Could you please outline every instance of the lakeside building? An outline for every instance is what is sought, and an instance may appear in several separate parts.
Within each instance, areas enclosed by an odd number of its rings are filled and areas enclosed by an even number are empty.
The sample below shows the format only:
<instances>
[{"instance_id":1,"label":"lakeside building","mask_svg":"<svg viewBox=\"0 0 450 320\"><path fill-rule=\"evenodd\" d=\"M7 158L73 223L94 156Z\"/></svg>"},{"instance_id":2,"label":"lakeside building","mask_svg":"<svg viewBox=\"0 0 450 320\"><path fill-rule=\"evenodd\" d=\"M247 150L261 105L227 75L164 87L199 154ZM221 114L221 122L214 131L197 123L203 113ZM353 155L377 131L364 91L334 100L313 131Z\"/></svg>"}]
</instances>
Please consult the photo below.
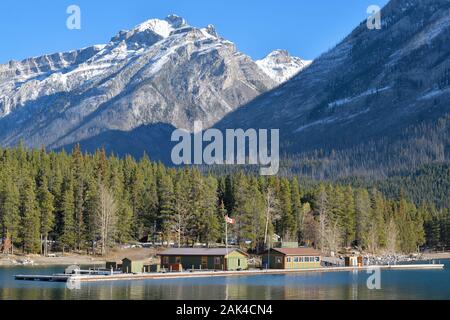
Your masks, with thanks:
<instances>
[{"instance_id":1,"label":"lakeside building","mask_svg":"<svg viewBox=\"0 0 450 320\"><path fill-rule=\"evenodd\" d=\"M359 267L363 266L363 260L362 256L354 255L352 256L345 256L344 259L344 263L346 267Z\"/></svg>"},{"instance_id":2,"label":"lakeside building","mask_svg":"<svg viewBox=\"0 0 450 320\"><path fill-rule=\"evenodd\" d=\"M123 258L121 268L123 273L130 273L137 274L142 273L147 271L146 261L142 261L134 260L127 258Z\"/></svg>"},{"instance_id":3,"label":"lakeside building","mask_svg":"<svg viewBox=\"0 0 450 320\"><path fill-rule=\"evenodd\" d=\"M174 248L163 251L157 255L161 257L161 266L166 269L176 270L183 269L206 270L222 270L227 271L248 270L248 254L236 248Z\"/></svg>"},{"instance_id":4,"label":"lakeside building","mask_svg":"<svg viewBox=\"0 0 450 320\"><path fill-rule=\"evenodd\" d=\"M320 268L322 259L322 253L312 248L298 248L300 247L295 248L289 247L291 248L272 248L264 253L262 257L262 264L263 268L268 269L299 269Z\"/></svg>"}]
</instances>

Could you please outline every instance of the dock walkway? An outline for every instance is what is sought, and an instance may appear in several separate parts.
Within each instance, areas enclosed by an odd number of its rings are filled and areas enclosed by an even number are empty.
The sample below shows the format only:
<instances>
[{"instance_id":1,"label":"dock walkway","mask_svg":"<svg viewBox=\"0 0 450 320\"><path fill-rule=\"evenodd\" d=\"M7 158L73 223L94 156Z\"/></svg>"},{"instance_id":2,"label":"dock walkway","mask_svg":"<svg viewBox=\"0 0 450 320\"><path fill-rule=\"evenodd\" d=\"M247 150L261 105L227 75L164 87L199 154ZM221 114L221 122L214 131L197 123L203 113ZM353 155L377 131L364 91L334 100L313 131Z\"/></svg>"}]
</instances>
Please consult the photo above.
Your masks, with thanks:
<instances>
[{"instance_id":1,"label":"dock walkway","mask_svg":"<svg viewBox=\"0 0 450 320\"><path fill-rule=\"evenodd\" d=\"M67 282L71 277L71 275L65 274L55 274L53 275L16 275L15 278L16 280L29 281L34 281L53 282Z\"/></svg>"},{"instance_id":2,"label":"dock walkway","mask_svg":"<svg viewBox=\"0 0 450 320\"><path fill-rule=\"evenodd\" d=\"M263 270L231 271L223 271L193 272L152 273L138 274L119 274L104 276L89 276L75 275L71 277L71 281L88 282L113 281L147 280L170 279L195 278L220 277L239 276L275 275L290 274L297 274L315 272L340 272L361 271L365 271L377 268L384 270L420 270L441 269L445 268L443 264L416 264L414 265L395 265L352 267L331 267L307 269L277 270L273 269Z\"/></svg>"},{"instance_id":3,"label":"dock walkway","mask_svg":"<svg viewBox=\"0 0 450 320\"><path fill-rule=\"evenodd\" d=\"M68 282L66 281L89 282L120 281L147 280L172 279L193 278L223 277L236 276L278 275L287 274L296 274L316 272L340 272L363 271L379 268L382 270L420 270L441 269L445 268L443 264L412 264L410 265L387 265L373 266L351 267L326 267L306 269L277 269L257 270L235 271L213 271L191 272L152 273L132 274L98 274L94 275L72 274L36 275L16 275L15 280L27 281Z\"/></svg>"}]
</instances>

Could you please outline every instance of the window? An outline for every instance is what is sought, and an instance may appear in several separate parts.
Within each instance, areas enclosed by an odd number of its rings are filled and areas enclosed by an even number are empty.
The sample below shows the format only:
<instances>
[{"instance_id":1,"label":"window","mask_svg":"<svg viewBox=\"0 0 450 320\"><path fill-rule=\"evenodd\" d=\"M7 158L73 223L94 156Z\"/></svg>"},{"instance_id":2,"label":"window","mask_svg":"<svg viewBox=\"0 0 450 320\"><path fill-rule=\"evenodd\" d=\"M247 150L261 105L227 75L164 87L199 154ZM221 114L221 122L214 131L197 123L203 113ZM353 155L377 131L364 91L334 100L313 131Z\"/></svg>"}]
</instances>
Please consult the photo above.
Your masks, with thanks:
<instances>
[{"instance_id":1,"label":"window","mask_svg":"<svg viewBox=\"0 0 450 320\"><path fill-rule=\"evenodd\" d=\"M315 261L318 262L320 262L320 257L315 257Z\"/></svg>"},{"instance_id":2,"label":"window","mask_svg":"<svg viewBox=\"0 0 450 320\"><path fill-rule=\"evenodd\" d=\"M280 263L278 264L282 263L282 259L279 257L276 258L276 263Z\"/></svg>"},{"instance_id":3,"label":"window","mask_svg":"<svg viewBox=\"0 0 450 320\"><path fill-rule=\"evenodd\" d=\"M163 259L163 264L167 265L168 263L169 265L169 257L168 256L164 256Z\"/></svg>"},{"instance_id":4,"label":"window","mask_svg":"<svg viewBox=\"0 0 450 320\"><path fill-rule=\"evenodd\" d=\"M289 263L291 262L291 258L289 256L287 259L288 264Z\"/></svg>"},{"instance_id":5,"label":"window","mask_svg":"<svg viewBox=\"0 0 450 320\"><path fill-rule=\"evenodd\" d=\"M310 260L310 258L308 257L304 257L304 261L307 262L311 261Z\"/></svg>"},{"instance_id":6,"label":"window","mask_svg":"<svg viewBox=\"0 0 450 320\"><path fill-rule=\"evenodd\" d=\"M300 261L299 259L300 262L305 262L305 261L304 257L300 257Z\"/></svg>"},{"instance_id":7,"label":"window","mask_svg":"<svg viewBox=\"0 0 450 320\"><path fill-rule=\"evenodd\" d=\"M294 257L294 262L298 262L297 263L299 262L299 257Z\"/></svg>"}]
</instances>

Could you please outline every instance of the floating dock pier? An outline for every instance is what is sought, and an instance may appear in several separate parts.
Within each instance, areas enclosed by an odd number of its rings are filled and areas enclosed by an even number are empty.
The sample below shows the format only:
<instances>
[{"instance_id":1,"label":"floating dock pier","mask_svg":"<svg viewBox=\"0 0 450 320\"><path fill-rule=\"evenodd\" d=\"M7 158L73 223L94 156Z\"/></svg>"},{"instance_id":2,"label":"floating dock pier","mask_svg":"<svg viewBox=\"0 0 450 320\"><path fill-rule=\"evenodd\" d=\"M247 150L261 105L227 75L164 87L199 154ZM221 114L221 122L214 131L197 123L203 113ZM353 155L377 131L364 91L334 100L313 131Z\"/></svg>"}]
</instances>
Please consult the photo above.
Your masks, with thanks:
<instances>
[{"instance_id":1,"label":"floating dock pier","mask_svg":"<svg viewBox=\"0 0 450 320\"><path fill-rule=\"evenodd\" d=\"M378 268L382 270L437 270L445 268L443 264L411 264L409 265L380 265L356 267L327 267L308 269L292 269L288 270L284 269L280 270L271 269L263 270L227 271L176 272L166 273L153 273L131 274L96 274L92 275L74 274L59 274L43 276L39 275L19 275L15 276L15 280L30 281L39 281L62 282L72 281L81 282L94 282L117 281L152 280L174 279L193 278L223 277L236 276L280 275L287 274L296 274L316 272L316 273L325 272L342 272L363 271L372 270Z\"/></svg>"},{"instance_id":2,"label":"floating dock pier","mask_svg":"<svg viewBox=\"0 0 450 320\"><path fill-rule=\"evenodd\" d=\"M62 274L55 274L53 275L17 275L15 276L15 280L28 281L33 281L52 282L66 282L70 279L72 275Z\"/></svg>"}]
</instances>

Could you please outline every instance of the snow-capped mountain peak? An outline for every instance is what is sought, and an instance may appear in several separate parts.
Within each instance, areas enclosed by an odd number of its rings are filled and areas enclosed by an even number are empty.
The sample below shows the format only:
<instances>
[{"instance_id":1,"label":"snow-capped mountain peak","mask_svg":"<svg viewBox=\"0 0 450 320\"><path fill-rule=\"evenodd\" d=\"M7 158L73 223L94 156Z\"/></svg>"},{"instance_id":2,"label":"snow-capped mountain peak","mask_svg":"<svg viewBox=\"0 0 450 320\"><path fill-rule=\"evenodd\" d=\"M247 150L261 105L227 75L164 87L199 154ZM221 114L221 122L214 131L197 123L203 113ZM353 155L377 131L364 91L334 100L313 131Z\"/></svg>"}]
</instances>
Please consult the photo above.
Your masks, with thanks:
<instances>
[{"instance_id":1,"label":"snow-capped mountain peak","mask_svg":"<svg viewBox=\"0 0 450 320\"><path fill-rule=\"evenodd\" d=\"M278 83L282 83L288 80L310 65L312 61L302 59L297 57L292 56L285 50L277 49L269 54L263 59L256 61L256 62L261 69L274 80Z\"/></svg>"},{"instance_id":2,"label":"snow-capped mountain peak","mask_svg":"<svg viewBox=\"0 0 450 320\"><path fill-rule=\"evenodd\" d=\"M186 20L176 15L170 15L164 19L151 19L144 22L129 30L120 31L116 36L111 39L111 43L118 43L125 41L129 47L134 47L151 46L157 42L170 36L176 30L188 27Z\"/></svg>"},{"instance_id":3,"label":"snow-capped mountain peak","mask_svg":"<svg viewBox=\"0 0 450 320\"><path fill-rule=\"evenodd\" d=\"M149 30L165 38L169 36L171 32L177 29L187 26L186 20L176 15L170 15L163 20L159 19L151 19L140 24L133 29L133 31L142 32Z\"/></svg>"},{"instance_id":4,"label":"snow-capped mountain peak","mask_svg":"<svg viewBox=\"0 0 450 320\"><path fill-rule=\"evenodd\" d=\"M202 28L191 27L180 16L172 15L164 19L151 19L129 30L120 31L107 45L94 46L72 52L60 53L27 59L21 62L0 65L0 145L13 145L22 139L28 147L44 145L50 148L57 148L88 139L102 139L111 132L130 132L142 126L156 128L160 125L192 129L194 121L201 120L205 126L211 126L225 115L277 85L275 82L261 70L251 58L238 51L233 43L219 36L212 25Z\"/></svg>"}]
</instances>

